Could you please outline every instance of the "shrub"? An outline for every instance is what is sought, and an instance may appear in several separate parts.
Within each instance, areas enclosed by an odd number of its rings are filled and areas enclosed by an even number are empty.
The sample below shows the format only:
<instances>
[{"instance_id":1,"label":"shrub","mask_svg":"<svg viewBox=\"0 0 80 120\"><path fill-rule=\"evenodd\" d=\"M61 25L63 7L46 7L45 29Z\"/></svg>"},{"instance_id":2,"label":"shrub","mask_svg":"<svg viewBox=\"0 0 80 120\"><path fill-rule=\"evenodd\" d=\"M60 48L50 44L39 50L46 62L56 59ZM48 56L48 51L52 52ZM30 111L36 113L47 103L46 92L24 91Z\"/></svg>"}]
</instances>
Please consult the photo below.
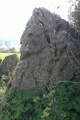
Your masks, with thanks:
<instances>
[{"instance_id":1,"label":"shrub","mask_svg":"<svg viewBox=\"0 0 80 120\"><path fill-rule=\"evenodd\" d=\"M55 93L55 97L58 102L58 107L60 107L60 108L64 114L64 120L80 120L80 83L78 82L74 82L66 81L68 82L61 83L57 89Z\"/></svg>"},{"instance_id":2,"label":"shrub","mask_svg":"<svg viewBox=\"0 0 80 120\"><path fill-rule=\"evenodd\" d=\"M47 98L43 98L45 99L36 96L39 94L38 90L35 90L30 92L24 93L26 92L21 92L14 90L13 90L10 95L7 95L6 97L6 101L5 106L3 106L0 112L1 112L0 115L0 120L40 120L41 117L43 112L43 108L44 110L45 108L46 107L48 103L48 99Z\"/></svg>"},{"instance_id":3,"label":"shrub","mask_svg":"<svg viewBox=\"0 0 80 120\"><path fill-rule=\"evenodd\" d=\"M49 91L50 90L46 90L40 91L37 89L32 91L26 92L15 90L14 90L9 94L6 95L4 101L2 105L1 103L0 112L0 120L80 120L80 86L79 82L76 82L64 81L60 83L55 87Z\"/></svg>"},{"instance_id":4,"label":"shrub","mask_svg":"<svg viewBox=\"0 0 80 120\"><path fill-rule=\"evenodd\" d=\"M9 76L4 75L0 75L0 87L2 87L6 86L9 80Z\"/></svg>"}]
</instances>

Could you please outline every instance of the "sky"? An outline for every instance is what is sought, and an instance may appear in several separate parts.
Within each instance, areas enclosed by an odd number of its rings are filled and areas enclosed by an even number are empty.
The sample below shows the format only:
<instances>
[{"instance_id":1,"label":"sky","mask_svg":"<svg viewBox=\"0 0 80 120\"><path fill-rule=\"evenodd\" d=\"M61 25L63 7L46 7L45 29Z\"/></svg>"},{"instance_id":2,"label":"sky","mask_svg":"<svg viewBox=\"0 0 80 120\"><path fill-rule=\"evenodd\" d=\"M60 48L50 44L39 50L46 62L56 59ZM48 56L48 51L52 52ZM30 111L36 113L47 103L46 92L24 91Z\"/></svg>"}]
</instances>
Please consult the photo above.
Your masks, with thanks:
<instances>
[{"instance_id":1,"label":"sky","mask_svg":"<svg viewBox=\"0 0 80 120\"><path fill-rule=\"evenodd\" d=\"M36 7L44 7L51 11L52 12L54 12L60 15L62 18L67 20L67 17L69 5L67 2L67 0L0 0L0 38L3 39L9 39L9 40L11 39L17 41L15 40L20 41L20 38L25 28L25 26L32 14L33 9ZM58 5L62 6L58 9L55 9L59 6Z\"/></svg>"}]
</instances>

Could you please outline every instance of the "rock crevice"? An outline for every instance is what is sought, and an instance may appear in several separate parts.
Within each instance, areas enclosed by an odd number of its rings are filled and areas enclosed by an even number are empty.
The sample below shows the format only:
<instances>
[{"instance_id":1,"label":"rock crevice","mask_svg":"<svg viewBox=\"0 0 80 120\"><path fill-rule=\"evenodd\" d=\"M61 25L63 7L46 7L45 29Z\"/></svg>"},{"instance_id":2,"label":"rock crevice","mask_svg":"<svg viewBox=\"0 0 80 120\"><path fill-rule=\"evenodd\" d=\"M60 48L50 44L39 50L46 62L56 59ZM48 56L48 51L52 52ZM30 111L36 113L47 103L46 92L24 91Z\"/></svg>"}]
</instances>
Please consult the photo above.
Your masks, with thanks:
<instances>
[{"instance_id":1,"label":"rock crevice","mask_svg":"<svg viewBox=\"0 0 80 120\"><path fill-rule=\"evenodd\" d=\"M76 60L80 61L79 54L78 56L79 50L79 48L80 44L78 39L75 39L75 38L72 33L69 23L64 20L59 16L50 12L44 8L35 8L33 11L33 13L30 19L26 25L25 31L23 33L21 39L21 56L20 60L15 69L11 80L10 82L11 86L8 90L9 91L13 89L14 88L25 91L27 91L35 89L35 88L44 89L45 86L50 83L52 85L57 82L63 80L63 78L67 77L71 80L73 76L76 71L76 70L75 66L79 69L79 66ZM75 59L74 57L75 55Z\"/></svg>"}]
</instances>

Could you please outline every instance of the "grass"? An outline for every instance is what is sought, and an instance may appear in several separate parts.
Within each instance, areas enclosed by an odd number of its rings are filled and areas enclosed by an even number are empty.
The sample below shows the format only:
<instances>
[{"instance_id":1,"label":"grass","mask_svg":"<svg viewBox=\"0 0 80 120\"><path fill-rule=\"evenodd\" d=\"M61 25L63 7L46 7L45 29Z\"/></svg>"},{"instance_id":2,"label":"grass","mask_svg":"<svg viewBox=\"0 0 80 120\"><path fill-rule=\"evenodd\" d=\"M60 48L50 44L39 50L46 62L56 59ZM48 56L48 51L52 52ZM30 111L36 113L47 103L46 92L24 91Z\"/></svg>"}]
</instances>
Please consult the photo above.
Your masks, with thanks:
<instances>
[{"instance_id":1,"label":"grass","mask_svg":"<svg viewBox=\"0 0 80 120\"><path fill-rule=\"evenodd\" d=\"M16 53L0 53L0 57L2 60L7 56L14 54ZM17 54L20 59L20 53L17 53Z\"/></svg>"}]
</instances>

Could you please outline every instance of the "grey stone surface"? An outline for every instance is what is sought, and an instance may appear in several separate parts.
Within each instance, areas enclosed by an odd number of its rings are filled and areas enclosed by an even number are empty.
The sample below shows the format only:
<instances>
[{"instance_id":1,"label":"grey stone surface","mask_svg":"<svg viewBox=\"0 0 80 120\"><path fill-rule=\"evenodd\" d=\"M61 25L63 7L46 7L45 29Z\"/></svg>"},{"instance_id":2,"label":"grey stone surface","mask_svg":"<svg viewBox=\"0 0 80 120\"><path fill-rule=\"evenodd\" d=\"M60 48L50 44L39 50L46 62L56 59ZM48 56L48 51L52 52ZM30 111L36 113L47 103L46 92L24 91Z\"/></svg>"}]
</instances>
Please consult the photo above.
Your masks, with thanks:
<instances>
[{"instance_id":1,"label":"grey stone surface","mask_svg":"<svg viewBox=\"0 0 80 120\"><path fill-rule=\"evenodd\" d=\"M53 86L54 83L55 85L58 81L62 81L65 77L69 77L67 78L72 79L75 72L76 72L76 67L78 71L79 69L79 62L78 64L79 58L78 54L79 50L79 40L75 39L71 33L71 29L70 28L69 23L62 19L61 18L61 17L55 14L53 14L44 8L36 8L33 10L33 14L28 22L24 31L21 38L21 56L20 60L17 65L15 70L14 71L12 78L7 88L7 91L9 91L14 88L16 88L20 90L27 91L32 90L36 88L42 89L49 84L50 84Z\"/></svg>"},{"instance_id":2,"label":"grey stone surface","mask_svg":"<svg viewBox=\"0 0 80 120\"><path fill-rule=\"evenodd\" d=\"M13 72L14 69L16 65L19 60L17 54L14 54L6 57L5 58L0 65L0 74L3 75L9 75L9 73Z\"/></svg>"}]
</instances>

